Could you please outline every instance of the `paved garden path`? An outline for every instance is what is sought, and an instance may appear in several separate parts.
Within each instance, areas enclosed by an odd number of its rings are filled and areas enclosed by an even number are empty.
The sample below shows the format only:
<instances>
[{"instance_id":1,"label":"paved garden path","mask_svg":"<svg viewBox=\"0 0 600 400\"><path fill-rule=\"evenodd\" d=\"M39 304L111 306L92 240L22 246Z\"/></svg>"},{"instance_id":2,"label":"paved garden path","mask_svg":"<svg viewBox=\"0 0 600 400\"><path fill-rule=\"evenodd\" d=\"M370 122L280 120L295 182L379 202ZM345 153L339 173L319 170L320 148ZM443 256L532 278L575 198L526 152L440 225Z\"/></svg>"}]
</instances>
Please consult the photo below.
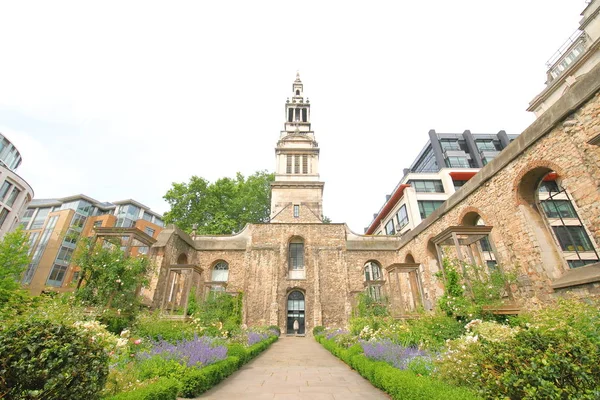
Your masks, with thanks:
<instances>
[{"instance_id":1,"label":"paved garden path","mask_svg":"<svg viewBox=\"0 0 600 400\"><path fill-rule=\"evenodd\" d=\"M389 399L388 395L371 385L371 383L327 351L311 337L282 337L267 350L209 391L197 399L244 400L272 399L277 400L295 400L299 399L324 400Z\"/></svg>"}]
</instances>

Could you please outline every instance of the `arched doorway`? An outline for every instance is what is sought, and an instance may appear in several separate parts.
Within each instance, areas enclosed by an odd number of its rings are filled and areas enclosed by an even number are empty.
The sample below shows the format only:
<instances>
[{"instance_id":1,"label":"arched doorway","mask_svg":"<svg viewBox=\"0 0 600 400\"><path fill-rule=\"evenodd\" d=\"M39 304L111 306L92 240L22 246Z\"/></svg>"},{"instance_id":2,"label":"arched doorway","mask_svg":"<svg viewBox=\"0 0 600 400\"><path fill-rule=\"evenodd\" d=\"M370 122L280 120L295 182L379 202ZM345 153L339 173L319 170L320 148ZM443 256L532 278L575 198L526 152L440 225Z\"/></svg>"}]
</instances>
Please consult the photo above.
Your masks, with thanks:
<instances>
[{"instance_id":1,"label":"arched doorway","mask_svg":"<svg viewBox=\"0 0 600 400\"><path fill-rule=\"evenodd\" d=\"M286 334L294 334L294 323L297 319L299 328L298 330L298 334L305 334L305 298L303 293L297 290L295 290L289 293L287 301L287 323Z\"/></svg>"}]
</instances>

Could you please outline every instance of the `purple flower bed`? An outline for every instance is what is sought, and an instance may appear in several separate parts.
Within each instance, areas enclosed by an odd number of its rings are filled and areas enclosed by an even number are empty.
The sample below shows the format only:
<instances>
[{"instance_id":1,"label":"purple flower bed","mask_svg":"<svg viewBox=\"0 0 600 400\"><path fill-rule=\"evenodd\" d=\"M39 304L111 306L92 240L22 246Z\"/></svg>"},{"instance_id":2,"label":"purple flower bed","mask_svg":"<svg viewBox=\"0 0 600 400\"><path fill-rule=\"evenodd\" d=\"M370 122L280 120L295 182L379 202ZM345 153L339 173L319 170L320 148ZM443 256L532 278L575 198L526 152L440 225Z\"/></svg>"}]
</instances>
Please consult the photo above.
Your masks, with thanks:
<instances>
[{"instance_id":1,"label":"purple flower bed","mask_svg":"<svg viewBox=\"0 0 600 400\"><path fill-rule=\"evenodd\" d=\"M326 339L328 339L329 340L334 338L339 335L349 333L349 331L340 328L333 331L330 331L326 333Z\"/></svg>"},{"instance_id":2,"label":"purple flower bed","mask_svg":"<svg viewBox=\"0 0 600 400\"><path fill-rule=\"evenodd\" d=\"M248 346L251 346L264 340L268 339L270 335L267 333L248 332Z\"/></svg>"},{"instance_id":3,"label":"purple flower bed","mask_svg":"<svg viewBox=\"0 0 600 400\"><path fill-rule=\"evenodd\" d=\"M431 358L428 352L412 347L404 347L389 340L377 341L362 341L361 339L360 343L367 358L380 361L384 361L392 365L396 368L403 370L407 368L409 361L417 357Z\"/></svg>"},{"instance_id":4,"label":"purple flower bed","mask_svg":"<svg viewBox=\"0 0 600 400\"><path fill-rule=\"evenodd\" d=\"M175 360L181 364L189 367L196 366L205 366L227 358L227 348L224 346L214 346L214 339L209 337L200 337L196 336L191 340L183 340L179 341L174 344L163 340L154 343L153 347L149 351L139 354L138 357L143 360L156 356L160 356L166 359L171 359Z\"/></svg>"}]
</instances>

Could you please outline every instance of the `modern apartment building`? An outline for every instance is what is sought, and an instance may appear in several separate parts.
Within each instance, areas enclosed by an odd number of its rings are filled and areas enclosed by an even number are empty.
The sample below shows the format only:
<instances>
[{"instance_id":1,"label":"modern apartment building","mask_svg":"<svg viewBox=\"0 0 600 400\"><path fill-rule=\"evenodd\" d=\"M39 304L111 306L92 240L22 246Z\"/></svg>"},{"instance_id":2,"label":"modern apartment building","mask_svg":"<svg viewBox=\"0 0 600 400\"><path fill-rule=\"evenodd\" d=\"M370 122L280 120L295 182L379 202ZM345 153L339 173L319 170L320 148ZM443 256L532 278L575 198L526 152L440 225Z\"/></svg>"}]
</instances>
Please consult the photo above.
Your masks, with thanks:
<instances>
[{"instance_id":1,"label":"modern apartment building","mask_svg":"<svg viewBox=\"0 0 600 400\"><path fill-rule=\"evenodd\" d=\"M4 136L0 133L0 239L6 233L16 227L16 225L24 211L27 205L31 200L33 196L33 190L29 184L14 171L20 166L22 160L21 155L15 146Z\"/></svg>"},{"instance_id":2,"label":"modern apartment building","mask_svg":"<svg viewBox=\"0 0 600 400\"><path fill-rule=\"evenodd\" d=\"M79 275L79 269L70 263L79 238L83 236L92 236L97 228L115 227L123 229L123 237L128 239L131 228L137 228L143 237L156 238L164 225L161 216L142 204L132 199L114 202L100 202L87 196L81 194L63 198L53 199L34 199L29 205L20 223L29 235L31 262L23 277L22 283L33 295L38 294L47 288L60 291L71 290ZM133 249L131 254L145 254L148 250L147 244L139 243L128 243ZM125 239L123 239L122 248L126 247Z\"/></svg>"},{"instance_id":3,"label":"modern apartment building","mask_svg":"<svg viewBox=\"0 0 600 400\"><path fill-rule=\"evenodd\" d=\"M428 142L410 167L404 170L404 175L391 194L386 197L386 201L371 223L365 230L365 234L390 235L401 235L412 229L439 207L442 203L463 185L483 167L499 154L518 135L508 135L504 130L494 134L475 134L467 130L460 134L438 133L430 129Z\"/></svg>"},{"instance_id":4,"label":"modern apartment building","mask_svg":"<svg viewBox=\"0 0 600 400\"><path fill-rule=\"evenodd\" d=\"M531 101L527 110L535 113L537 118L541 115L557 101L582 76L591 70L600 60L600 20L599 16L600 8L600 0L590 0L581 14L582 18L579 23L579 27L559 48L546 63L548 69L545 89Z\"/></svg>"}]
</instances>

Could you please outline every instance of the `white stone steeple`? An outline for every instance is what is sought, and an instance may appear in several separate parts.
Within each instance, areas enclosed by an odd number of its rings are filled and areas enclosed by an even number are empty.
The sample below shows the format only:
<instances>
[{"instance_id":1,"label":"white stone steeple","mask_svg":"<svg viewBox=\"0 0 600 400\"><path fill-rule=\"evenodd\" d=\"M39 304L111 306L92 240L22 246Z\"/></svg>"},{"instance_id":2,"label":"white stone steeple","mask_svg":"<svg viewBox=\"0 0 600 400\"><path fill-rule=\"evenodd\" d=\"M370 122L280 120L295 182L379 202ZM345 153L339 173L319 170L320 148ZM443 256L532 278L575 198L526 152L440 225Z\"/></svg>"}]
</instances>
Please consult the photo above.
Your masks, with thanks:
<instances>
[{"instance_id":1,"label":"white stone steeple","mask_svg":"<svg viewBox=\"0 0 600 400\"><path fill-rule=\"evenodd\" d=\"M304 99L303 85L298 72L293 85L292 97L286 100L284 130L280 132L280 137L276 149L276 168L275 181L272 185L271 222L292 222L299 223L322 222L322 197L324 183L319 181L319 148L312 130L310 120L310 104L308 98Z\"/></svg>"}]
</instances>

